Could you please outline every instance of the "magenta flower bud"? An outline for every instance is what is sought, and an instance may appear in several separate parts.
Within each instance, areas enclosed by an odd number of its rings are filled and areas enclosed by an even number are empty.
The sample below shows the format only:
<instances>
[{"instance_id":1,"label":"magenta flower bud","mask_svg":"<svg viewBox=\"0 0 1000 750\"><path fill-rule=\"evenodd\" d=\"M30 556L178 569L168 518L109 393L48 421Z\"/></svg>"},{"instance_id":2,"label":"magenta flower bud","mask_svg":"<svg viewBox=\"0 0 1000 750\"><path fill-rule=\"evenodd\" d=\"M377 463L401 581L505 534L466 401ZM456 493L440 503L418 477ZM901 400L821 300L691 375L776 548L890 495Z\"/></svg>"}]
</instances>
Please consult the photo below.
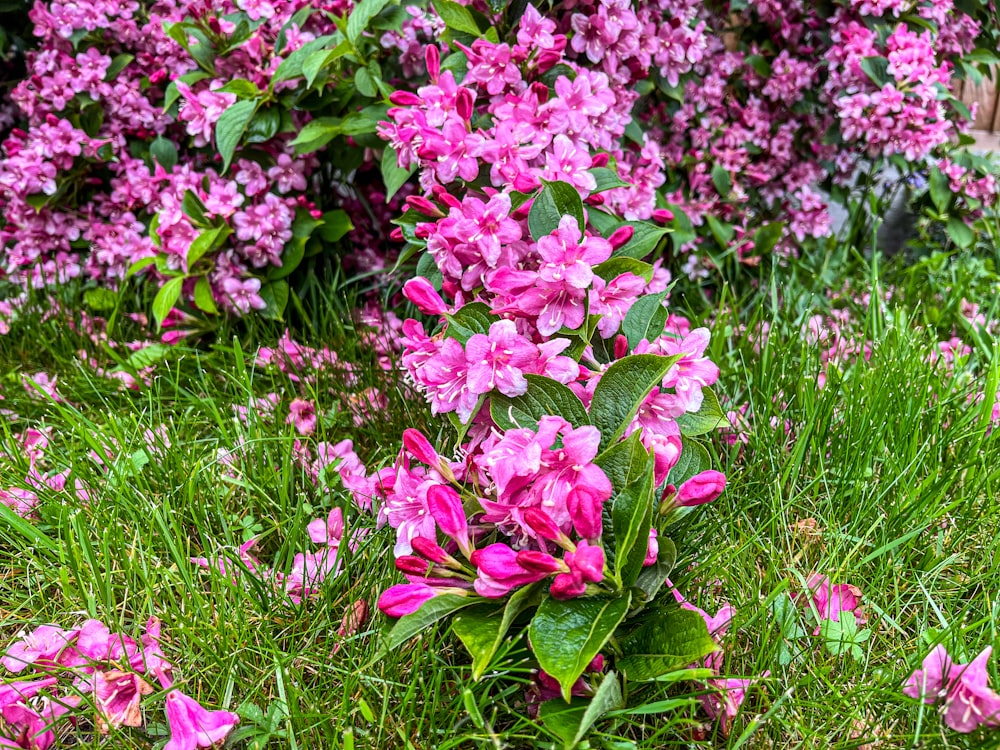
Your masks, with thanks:
<instances>
[{"instance_id":1,"label":"magenta flower bud","mask_svg":"<svg viewBox=\"0 0 1000 750\"><path fill-rule=\"evenodd\" d=\"M443 548L434 541L423 537L413 537L410 541L412 549L432 562L439 564L447 565L452 559Z\"/></svg>"},{"instance_id":2,"label":"magenta flower bud","mask_svg":"<svg viewBox=\"0 0 1000 750\"><path fill-rule=\"evenodd\" d=\"M614 345L614 351L616 359L621 359L628 353L629 347L627 336L620 334L615 338Z\"/></svg>"},{"instance_id":3,"label":"magenta flower bud","mask_svg":"<svg viewBox=\"0 0 1000 750\"><path fill-rule=\"evenodd\" d=\"M474 110L475 94L469 89L463 88L459 88L457 93L455 107L458 114L464 121L470 121L472 117Z\"/></svg>"},{"instance_id":4,"label":"magenta flower bud","mask_svg":"<svg viewBox=\"0 0 1000 750\"><path fill-rule=\"evenodd\" d=\"M535 64L539 72L544 72L550 69L563 60L560 52L554 49L541 51L536 60Z\"/></svg>"},{"instance_id":5,"label":"magenta flower bud","mask_svg":"<svg viewBox=\"0 0 1000 750\"><path fill-rule=\"evenodd\" d=\"M603 571L605 560L603 549L596 545L591 545L584 541L579 544L575 553L566 553L566 561L570 568L578 572L584 581L599 582L605 577Z\"/></svg>"},{"instance_id":6,"label":"magenta flower bud","mask_svg":"<svg viewBox=\"0 0 1000 750\"><path fill-rule=\"evenodd\" d=\"M402 231L401 227L396 227L390 231L390 239L397 242L402 242L405 240L405 236Z\"/></svg>"},{"instance_id":7,"label":"magenta flower bud","mask_svg":"<svg viewBox=\"0 0 1000 750\"><path fill-rule=\"evenodd\" d=\"M646 567L656 564L658 557L659 549L657 536L657 532L655 528L651 528L648 539L646 556L643 562L643 566Z\"/></svg>"},{"instance_id":8,"label":"magenta flower bud","mask_svg":"<svg viewBox=\"0 0 1000 750\"><path fill-rule=\"evenodd\" d=\"M588 666L586 671L591 672L603 672L605 665L605 660L603 654L597 654Z\"/></svg>"},{"instance_id":9,"label":"magenta flower bud","mask_svg":"<svg viewBox=\"0 0 1000 750\"><path fill-rule=\"evenodd\" d=\"M525 193L530 193L539 187L540 183L537 177L531 174L522 172L516 175L513 183L516 190ZM522 204L522 209L525 207Z\"/></svg>"},{"instance_id":10,"label":"magenta flower bud","mask_svg":"<svg viewBox=\"0 0 1000 750\"><path fill-rule=\"evenodd\" d=\"M557 542L565 536L559 527L551 517L543 511L537 508L529 507L522 512L522 518L526 525L539 536L547 540Z\"/></svg>"},{"instance_id":11,"label":"magenta flower bud","mask_svg":"<svg viewBox=\"0 0 1000 750\"><path fill-rule=\"evenodd\" d=\"M587 205L594 206L599 206L603 205L606 201L605 196L602 192L598 194L592 194L586 197L584 201Z\"/></svg>"},{"instance_id":12,"label":"magenta flower bud","mask_svg":"<svg viewBox=\"0 0 1000 750\"><path fill-rule=\"evenodd\" d=\"M404 284L403 295L419 309L426 314L439 315L444 314L448 308L445 302L427 279L420 276L411 279Z\"/></svg>"},{"instance_id":13,"label":"magenta flower bud","mask_svg":"<svg viewBox=\"0 0 1000 750\"><path fill-rule=\"evenodd\" d=\"M406 574L421 576L426 575L431 566L427 560L411 555L403 555L395 559L395 567L400 571Z\"/></svg>"},{"instance_id":14,"label":"magenta flower bud","mask_svg":"<svg viewBox=\"0 0 1000 750\"><path fill-rule=\"evenodd\" d=\"M429 79L434 83L438 80L440 73L440 51L435 45L428 45L425 49L425 63Z\"/></svg>"},{"instance_id":15,"label":"magenta flower bud","mask_svg":"<svg viewBox=\"0 0 1000 750\"><path fill-rule=\"evenodd\" d=\"M522 550L517 553L516 560L520 566L529 571L540 573L548 574L560 572L565 570L565 565L552 556L540 551L530 550Z\"/></svg>"},{"instance_id":16,"label":"magenta flower bud","mask_svg":"<svg viewBox=\"0 0 1000 750\"><path fill-rule=\"evenodd\" d=\"M427 494L428 505L432 516L444 533L455 541L464 554L468 557L472 552L471 545L468 534L468 523L460 496L453 488L443 485L434 485L428 489Z\"/></svg>"},{"instance_id":17,"label":"magenta flower bud","mask_svg":"<svg viewBox=\"0 0 1000 750\"><path fill-rule=\"evenodd\" d=\"M614 231L608 239L609 243L612 247L614 251L622 247L631 240L634 234L634 227L627 225L620 227Z\"/></svg>"},{"instance_id":18,"label":"magenta flower bud","mask_svg":"<svg viewBox=\"0 0 1000 750\"><path fill-rule=\"evenodd\" d=\"M428 216L439 217L444 216L436 205L424 196L413 195L406 197L406 204L410 207Z\"/></svg>"},{"instance_id":19,"label":"magenta flower bud","mask_svg":"<svg viewBox=\"0 0 1000 750\"><path fill-rule=\"evenodd\" d=\"M419 106L423 103L419 96L411 92L399 90L392 92L389 97L391 103L401 106Z\"/></svg>"},{"instance_id":20,"label":"magenta flower bud","mask_svg":"<svg viewBox=\"0 0 1000 750\"><path fill-rule=\"evenodd\" d=\"M411 428L405 430L403 434L403 444L406 451L412 456L432 467L436 467L440 460L435 450L426 437L418 430Z\"/></svg>"},{"instance_id":21,"label":"magenta flower bud","mask_svg":"<svg viewBox=\"0 0 1000 750\"><path fill-rule=\"evenodd\" d=\"M556 576L550 588L550 592L553 598L560 600L565 600L578 597L584 594L586 590L586 585L577 574L564 573Z\"/></svg>"},{"instance_id":22,"label":"magenta flower bud","mask_svg":"<svg viewBox=\"0 0 1000 750\"><path fill-rule=\"evenodd\" d=\"M591 491L585 486L577 486L567 494L567 508L570 514L574 528L581 538L588 539L594 539L600 536L602 532L602 497L599 493Z\"/></svg>"},{"instance_id":23,"label":"magenta flower bud","mask_svg":"<svg viewBox=\"0 0 1000 750\"><path fill-rule=\"evenodd\" d=\"M711 502L721 495L726 485L726 476L717 471L709 470L700 473L689 479L680 486L675 503L680 506L685 507L693 506Z\"/></svg>"},{"instance_id":24,"label":"magenta flower bud","mask_svg":"<svg viewBox=\"0 0 1000 750\"><path fill-rule=\"evenodd\" d=\"M433 588L424 584L397 584L384 591L378 600L378 608L387 616L397 618L416 612L425 602L441 593Z\"/></svg>"},{"instance_id":25,"label":"magenta flower bud","mask_svg":"<svg viewBox=\"0 0 1000 750\"><path fill-rule=\"evenodd\" d=\"M597 153L592 158L591 168L601 168L606 167L610 159L610 155L607 153Z\"/></svg>"},{"instance_id":26,"label":"magenta flower bud","mask_svg":"<svg viewBox=\"0 0 1000 750\"><path fill-rule=\"evenodd\" d=\"M652 213L652 218L656 221L662 223L666 223L674 220L674 216L673 212L667 209L661 209L655 209Z\"/></svg>"}]
</instances>

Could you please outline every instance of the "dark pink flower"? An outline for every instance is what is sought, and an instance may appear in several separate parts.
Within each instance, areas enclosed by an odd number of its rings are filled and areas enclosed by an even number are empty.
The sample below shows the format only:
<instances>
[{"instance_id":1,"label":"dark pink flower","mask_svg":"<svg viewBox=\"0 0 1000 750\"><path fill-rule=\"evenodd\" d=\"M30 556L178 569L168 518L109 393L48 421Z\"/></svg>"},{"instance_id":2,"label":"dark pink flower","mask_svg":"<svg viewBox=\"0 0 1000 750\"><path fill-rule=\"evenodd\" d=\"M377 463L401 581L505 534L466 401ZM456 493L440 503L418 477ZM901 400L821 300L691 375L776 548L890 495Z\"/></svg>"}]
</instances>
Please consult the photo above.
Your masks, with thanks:
<instances>
[{"instance_id":1,"label":"dark pink flower","mask_svg":"<svg viewBox=\"0 0 1000 750\"><path fill-rule=\"evenodd\" d=\"M945 647L939 644L923 661L922 666L911 675L903 692L910 697L921 699L928 703L942 702L945 723L957 732L969 733L982 726L993 728L1000 727L1000 696L988 686L989 677L986 667L993 649L988 646L969 664L957 664L953 662Z\"/></svg>"},{"instance_id":2,"label":"dark pink flower","mask_svg":"<svg viewBox=\"0 0 1000 750\"><path fill-rule=\"evenodd\" d=\"M221 710L211 711L207 710L196 701L178 690L173 690L167 694L165 706L167 718L171 733L171 737L163 750L197 750L197 748L210 748L223 741L239 721L239 717L233 713Z\"/></svg>"},{"instance_id":3,"label":"dark pink flower","mask_svg":"<svg viewBox=\"0 0 1000 750\"><path fill-rule=\"evenodd\" d=\"M153 692L153 688L136 673L117 670L110 670L105 672L98 671L94 676L94 698L98 713L98 725L102 732L107 732L111 728L126 726L137 727L142 725L142 716L139 705L142 697Z\"/></svg>"},{"instance_id":4,"label":"dark pink flower","mask_svg":"<svg viewBox=\"0 0 1000 750\"><path fill-rule=\"evenodd\" d=\"M707 470L696 475L681 484L674 501L677 506L687 507L704 504L712 501L719 497L726 486L726 478L722 473L714 470Z\"/></svg>"}]
</instances>

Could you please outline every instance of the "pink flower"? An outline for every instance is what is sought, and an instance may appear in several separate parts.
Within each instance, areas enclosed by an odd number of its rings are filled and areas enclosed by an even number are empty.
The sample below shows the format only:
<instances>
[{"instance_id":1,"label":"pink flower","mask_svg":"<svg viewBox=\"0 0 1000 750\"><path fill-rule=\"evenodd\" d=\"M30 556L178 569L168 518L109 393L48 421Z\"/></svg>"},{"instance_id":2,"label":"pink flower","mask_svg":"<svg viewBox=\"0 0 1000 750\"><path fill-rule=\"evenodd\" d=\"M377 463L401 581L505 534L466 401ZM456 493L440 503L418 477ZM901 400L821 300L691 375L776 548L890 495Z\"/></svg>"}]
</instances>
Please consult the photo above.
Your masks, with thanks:
<instances>
[{"instance_id":1,"label":"pink flower","mask_svg":"<svg viewBox=\"0 0 1000 750\"><path fill-rule=\"evenodd\" d=\"M4 656L0 659L0 663L12 672L18 673L30 664L53 665L58 656L76 638L79 631L68 631L55 626L43 625L37 628L9 647Z\"/></svg>"},{"instance_id":2,"label":"pink flower","mask_svg":"<svg viewBox=\"0 0 1000 750\"><path fill-rule=\"evenodd\" d=\"M439 595L447 593L457 593L461 595L467 595L465 591L455 588L433 587L420 583L395 584L381 594L377 607L387 616L397 618L414 613L427 601Z\"/></svg>"},{"instance_id":3,"label":"pink flower","mask_svg":"<svg viewBox=\"0 0 1000 750\"><path fill-rule=\"evenodd\" d=\"M126 726L137 727L142 725L142 716L139 705L142 697L153 692L153 687L146 682L136 673L117 670L104 671L94 674L94 695L98 713L98 725L102 732L107 732L111 728Z\"/></svg>"},{"instance_id":4,"label":"pink flower","mask_svg":"<svg viewBox=\"0 0 1000 750\"><path fill-rule=\"evenodd\" d=\"M923 661L922 666L911 675L903 692L909 697L921 699L926 703L942 702L945 723L954 730L963 733L969 733L981 726L993 728L1000 727L1000 696L988 687L989 676L986 667L992 652L991 646L986 648L969 664L957 664L953 662L945 647L939 644Z\"/></svg>"},{"instance_id":5,"label":"pink flower","mask_svg":"<svg viewBox=\"0 0 1000 750\"><path fill-rule=\"evenodd\" d=\"M552 571L543 569L535 563L528 567L522 564L518 553L504 543L495 543L475 551L471 557L471 561L478 571L478 575L474 585L476 592L482 596L490 598L499 598L505 596L515 588L539 581L551 575ZM536 562L528 559L529 564Z\"/></svg>"},{"instance_id":6,"label":"pink flower","mask_svg":"<svg viewBox=\"0 0 1000 750\"><path fill-rule=\"evenodd\" d=\"M296 398L291 403L289 407L289 414L285 423L294 425L296 431L301 435L310 435L315 431L317 420L315 404L300 398Z\"/></svg>"},{"instance_id":7,"label":"pink flower","mask_svg":"<svg viewBox=\"0 0 1000 750\"><path fill-rule=\"evenodd\" d=\"M820 621L827 620L839 623L841 612L853 612L858 624L864 624L867 620L866 616L859 610L862 593L860 589L852 585L846 584L831 585L829 579L825 576L817 574L812 574L807 581L812 602L816 609ZM818 635L820 631L820 625L818 625L813 635Z\"/></svg>"},{"instance_id":8,"label":"pink flower","mask_svg":"<svg viewBox=\"0 0 1000 750\"><path fill-rule=\"evenodd\" d=\"M469 537L468 524L460 495L452 488L445 485L432 485L427 492L427 502L431 514L443 533L455 541L466 558L472 554L472 547Z\"/></svg>"},{"instance_id":9,"label":"pink flower","mask_svg":"<svg viewBox=\"0 0 1000 750\"><path fill-rule=\"evenodd\" d=\"M239 716L226 710L208 711L195 700L178 690L173 690L167 694L165 705L167 718L171 733L171 737L163 750L195 750L199 748L210 748L223 741L239 721Z\"/></svg>"},{"instance_id":10,"label":"pink flower","mask_svg":"<svg viewBox=\"0 0 1000 750\"><path fill-rule=\"evenodd\" d=\"M468 366L467 384L470 389L477 394L488 393L495 389L504 395L512 397L525 394L528 385L523 372L528 371L539 356L538 349L530 340L518 333L515 323L509 320L502 320L491 324L488 335L475 334L465 343Z\"/></svg>"}]
</instances>

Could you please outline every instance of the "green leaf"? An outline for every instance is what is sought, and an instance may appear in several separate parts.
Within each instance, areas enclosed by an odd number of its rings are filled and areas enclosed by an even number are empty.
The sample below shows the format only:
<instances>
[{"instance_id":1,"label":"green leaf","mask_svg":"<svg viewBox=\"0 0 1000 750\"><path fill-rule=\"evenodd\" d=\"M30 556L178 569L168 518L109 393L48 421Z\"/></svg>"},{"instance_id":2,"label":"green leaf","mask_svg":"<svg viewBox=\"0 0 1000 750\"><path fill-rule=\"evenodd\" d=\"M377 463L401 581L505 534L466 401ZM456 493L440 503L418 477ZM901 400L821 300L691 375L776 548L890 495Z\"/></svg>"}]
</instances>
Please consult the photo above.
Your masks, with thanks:
<instances>
[{"instance_id":1,"label":"green leaf","mask_svg":"<svg viewBox=\"0 0 1000 750\"><path fill-rule=\"evenodd\" d=\"M610 670L603 678L599 687L589 700L573 701L569 704L556 700L544 702L540 709L540 716L545 727L559 737L563 741L565 750L572 750L584 739L593 725L606 714L623 706L624 702L618 675Z\"/></svg>"},{"instance_id":2,"label":"green leaf","mask_svg":"<svg viewBox=\"0 0 1000 750\"><path fill-rule=\"evenodd\" d=\"M97 311L104 311L113 310L117 306L118 298L117 293L105 288L95 288L84 291L84 303L91 309Z\"/></svg>"},{"instance_id":3,"label":"green leaf","mask_svg":"<svg viewBox=\"0 0 1000 750\"><path fill-rule=\"evenodd\" d=\"M218 314L218 309L215 303L213 294L210 282L206 276L200 276L195 284L194 293L194 302L199 309L209 314Z\"/></svg>"},{"instance_id":4,"label":"green leaf","mask_svg":"<svg viewBox=\"0 0 1000 750\"><path fill-rule=\"evenodd\" d=\"M929 194L935 206L939 213L945 213L949 207L952 197L952 193L949 179L939 168L935 167L930 170L929 179Z\"/></svg>"},{"instance_id":5,"label":"green leaf","mask_svg":"<svg viewBox=\"0 0 1000 750\"><path fill-rule=\"evenodd\" d=\"M354 82L358 92L367 97L374 98L378 92L376 79L368 68L362 67L356 71L354 78Z\"/></svg>"},{"instance_id":6,"label":"green leaf","mask_svg":"<svg viewBox=\"0 0 1000 750\"><path fill-rule=\"evenodd\" d=\"M704 471L712 469L712 461L707 449L700 443L692 439L683 440L682 451L677 463L670 471L668 478L670 483L677 487L692 477Z\"/></svg>"},{"instance_id":7,"label":"green leaf","mask_svg":"<svg viewBox=\"0 0 1000 750\"><path fill-rule=\"evenodd\" d=\"M642 478L646 472L650 459L650 454L642 444L639 431L633 433L626 439L613 445L598 456L595 461L611 482L615 493L623 492L625 488Z\"/></svg>"},{"instance_id":8,"label":"green leaf","mask_svg":"<svg viewBox=\"0 0 1000 750\"><path fill-rule=\"evenodd\" d=\"M628 257L642 260L653 253L663 238L670 230L645 221L628 221L620 226L631 226L634 230L632 238L621 247L613 252L613 257Z\"/></svg>"},{"instance_id":9,"label":"green leaf","mask_svg":"<svg viewBox=\"0 0 1000 750\"><path fill-rule=\"evenodd\" d=\"M346 234L354 228L349 216L343 209L335 209L325 212L322 216L322 223L319 229L319 233L323 240L330 242L336 242L343 238Z\"/></svg>"},{"instance_id":10,"label":"green leaf","mask_svg":"<svg viewBox=\"0 0 1000 750\"><path fill-rule=\"evenodd\" d=\"M973 231L960 217L954 216L949 218L946 228L947 234L956 245L964 249L971 247L975 240L975 235Z\"/></svg>"},{"instance_id":11,"label":"green leaf","mask_svg":"<svg viewBox=\"0 0 1000 750\"><path fill-rule=\"evenodd\" d=\"M700 614L689 610L671 606L658 610L654 616L638 628L617 641L624 656L616 661L616 666L632 681L648 681L696 662L719 649L707 629L704 619Z\"/></svg>"},{"instance_id":12,"label":"green leaf","mask_svg":"<svg viewBox=\"0 0 1000 750\"><path fill-rule=\"evenodd\" d=\"M227 170L234 154L235 150L258 106L259 99L238 101L226 109L220 117L215 126L215 133L217 150L223 159L222 172Z\"/></svg>"},{"instance_id":13,"label":"green leaf","mask_svg":"<svg viewBox=\"0 0 1000 750\"><path fill-rule=\"evenodd\" d=\"M791 647L791 642L804 638L808 635L806 630L800 626L799 611L787 593L782 593L771 602L770 609L775 620L778 624L782 637L781 643L779 644L778 661L781 666L786 666L794 661L796 654Z\"/></svg>"},{"instance_id":14,"label":"green leaf","mask_svg":"<svg viewBox=\"0 0 1000 750\"><path fill-rule=\"evenodd\" d=\"M643 278L647 283L652 279L653 271L652 265L636 259L628 257L616 256L592 268L596 275L608 282L613 280L625 272Z\"/></svg>"},{"instance_id":15,"label":"green leaf","mask_svg":"<svg viewBox=\"0 0 1000 750\"><path fill-rule=\"evenodd\" d=\"M363 33L368 27L373 18L377 15L389 4L389 0L361 0L350 12L347 22L346 33L349 40L356 47Z\"/></svg>"},{"instance_id":16,"label":"green leaf","mask_svg":"<svg viewBox=\"0 0 1000 750\"><path fill-rule=\"evenodd\" d=\"M271 87L275 83L303 76L303 66L306 60L315 52L323 48L337 37L334 35L323 35L305 44L288 55L278 67L271 79Z\"/></svg>"},{"instance_id":17,"label":"green leaf","mask_svg":"<svg viewBox=\"0 0 1000 750\"><path fill-rule=\"evenodd\" d=\"M416 635L443 618L459 610L474 604L481 603L481 598L451 594L443 594L428 600L414 613L401 617L385 636L376 656L376 660L381 658L387 653L399 647Z\"/></svg>"},{"instance_id":18,"label":"green leaf","mask_svg":"<svg viewBox=\"0 0 1000 750\"><path fill-rule=\"evenodd\" d=\"M649 566L643 567L634 585L645 597L646 601L652 601L656 596L676 564L677 550L672 540L663 536L658 536L657 540L659 549L656 564Z\"/></svg>"},{"instance_id":19,"label":"green leaf","mask_svg":"<svg viewBox=\"0 0 1000 750\"><path fill-rule=\"evenodd\" d=\"M712 182L721 198L725 198L732 192L732 183L729 171L721 165L717 164L712 168L711 175Z\"/></svg>"},{"instance_id":20,"label":"green leaf","mask_svg":"<svg viewBox=\"0 0 1000 750\"><path fill-rule=\"evenodd\" d=\"M615 575L622 586L629 587L633 585L642 569L647 550L653 510L653 461L650 459L645 470L638 480L632 483L614 497L611 511L615 544Z\"/></svg>"},{"instance_id":21,"label":"green leaf","mask_svg":"<svg viewBox=\"0 0 1000 750\"><path fill-rule=\"evenodd\" d=\"M108 82L112 81L125 67L135 59L133 55L125 53L115 56L106 71L104 80Z\"/></svg>"},{"instance_id":22,"label":"green leaf","mask_svg":"<svg viewBox=\"0 0 1000 750\"><path fill-rule=\"evenodd\" d=\"M570 700L570 689L612 635L627 613L631 599L630 593L615 597L583 597L562 601L550 598L543 600L529 626L529 638L540 667L560 683L564 700Z\"/></svg>"},{"instance_id":23,"label":"green leaf","mask_svg":"<svg viewBox=\"0 0 1000 750\"><path fill-rule=\"evenodd\" d=\"M753 238L755 256L762 257L768 254L772 251L783 236L785 226L783 222L774 222L763 225L755 230Z\"/></svg>"},{"instance_id":24,"label":"green leaf","mask_svg":"<svg viewBox=\"0 0 1000 750\"><path fill-rule=\"evenodd\" d=\"M156 262L156 257L146 257L136 261L130 266L125 275L126 279L144 270Z\"/></svg>"},{"instance_id":25,"label":"green leaf","mask_svg":"<svg viewBox=\"0 0 1000 750\"><path fill-rule=\"evenodd\" d=\"M196 226L208 226L208 221L206 214L207 209L199 196L194 193L191 189L187 189L182 200L182 210Z\"/></svg>"},{"instance_id":26,"label":"green leaf","mask_svg":"<svg viewBox=\"0 0 1000 750\"><path fill-rule=\"evenodd\" d=\"M433 6L444 23L450 29L478 37L482 34L469 10L465 7L449 0L433 0Z\"/></svg>"},{"instance_id":27,"label":"green leaf","mask_svg":"<svg viewBox=\"0 0 1000 750\"><path fill-rule=\"evenodd\" d=\"M676 419L683 435L687 437L706 434L722 427L731 426L725 413L722 409L714 392L709 387L702 388L703 401L698 411L694 413L685 413Z\"/></svg>"},{"instance_id":28,"label":"green leaf","mask_svg":"<svg viewBox=\"0 0 1000 750\"><path fill-rule=\"evenodd\" d=\"M220 247L233 231L227 224L205 230L196 237L189 247L186 258L186 266L189 271L205 254Z\"/></svg>"},{"instance_id":29,"label":"green leaf","mask_svg":"<svg viewBox=\"0 0 1000 750\"><path fill-rule=\"evenodd\" d=\"M724 250L728 248L730 242L733 238L735 234L735 230L732 224L721 221L711 214L707 214L705 218L711 232L719 247Z\"/></svg>"},{"instance_id":30,"label":"green leaf","mask_svg":"<svg viewBox=\"0 0 1000 750\"><path fill-rule=\"evenodd\" d=\"M454 618L452 625L456 635L460 638L472 657L472 677L474 681L479 681L490 666L493 658L515 619L527 609L537 605L540 600L541 582L518 589L509 599L501 616L497 604L484 604L468 608Z\"/></svg>"},{"instance_id":31,"label":"green leaf","mask_svg":"<svg viewBox=\"0 0 1000 750\"><path fill-rule=\"evenodd\" d=\"M673 204L668 204L667 207L674 215L671 239L675 251L680 252L684 246L697 240L697 235L689 217L682 208Z\"/></svg>"},{"instance_id":32,"label":"green leaf","mask_svg":"<svg viewBox=\"0 0 1000 750\"><path fill-rule=\"evenodd\" d=\"M153 314L158 326L161 326L163 321L173 308L180 296L184 280L184 277L175 277L168 280L158 291L153 301L152 310Z\"/></svg>"},{"instance_id":33,"label":"green leaf","mask_svg":"<svg viewBox=\"0 0 1000 750\"><path fill-rule=\"evenodd\" d=\"M630 184L620 178L616 170L606 167L599 167L588 170L595 178L597 185L590 193L594 194L620 187Z\"/></svg>"},{"instance_id":34,"label":"green leaf","mask_svg":"<svg viewBox=\"0 0 1000 750\"><path fill-rule=\"evenodd\" d=\"M643 340L654 342L663 334L669 314L663 304L667 296L667 291L659 294L640 296L630 309L623 320L622 331L626 337L629 345L631 351Z\"/></svg>"},{"instance_id":35,"label":"green leaf","mask_svg":"<svg viewBox=\"0 0 1000 750\"><path fill-rule=\"evenodd\" d=\"M480 302L475 302L466 305L453 313L444 315L449 324L447 331L448 337L453 338L464 345L474 334L487 334L492 324L500 319L491 314L487 304ZM423 257L430 257L428 254Z\"/></svg>"},{"instance_id":36,"label":"green leaf","mask_svg":"<svg viewBox=\"0 0 1000 750\"><path fill-rule=\"evenodd\" d=\"M150 153L156 161L165 171L170 172L178 162L178 153L176 147L172 141L159 135L150 145Z\"/></svg>"},{"instance_id":37,"label":"green leaf","mask_svg":"<svg viewBox=\"0 0 1000 750\"><path fill-rule=\"evenodd\" d=\"M342 119L338 117L323 117L312 120L305 125L292 142L297 154L304 154L313 152L321 148L334 138L343 134Z\"/></svg>"},{"instance_id":38,"label":"green leaf","mask_svg":"<svg viewBox=\"0 0 1000 750\"><path fill-rule=\"evenodd\" d=\"M860 66L867 76L880 88L890 81L890 77L888 73L888 68L889 62L887 58L879 56L871 56L861 59Z\"/></svg>"},{"instance_id":39,"label":"green leaf","mask_svg":"<svg viewBox=\"0 0 1000 750\"><path fill-rule=\"evenodd\" d=\"M289 286L286 280L276 280L264 284L260 291L260 295L266 304L266 308L260 311L261 316L267 319L274 320L281 320L289 298Z\"/></svg>"},{"instance_id":40,"label":"green leaf","mask_svg":"<svg viewBox=\"0 0 1000 750\"><path fill-rule=\"evenodd\" d=\"M590 409L591 422L601 431L601 451L615 443L627 429L642 403L653 389L657 388L671 366L680 359L680 354L668 357L652 354L639 354L626 357L612 364L602 376L595 389Z\"/></svg>"},{"instance_id":41,"label":"green leaf","mask_svg":"<svg viewBox=\"0 0 1000 750\"><path fill-rule=\"evenodd\" d=\"M386 189L386 202L388 203L396 193L415 171L417 166L414 162L408 169L398 166L397 151L388 145L384 150L381 160L381 170Z\"/></svg>"},{"instance_id":42,"label":"green leaf","mask_svg":"<svg viewBox=\"0 0 1000 750\"><path fill-rule=\"evenodd\" d=\"M219 92L235 94L240 99L250 99L258 97L261 93L257 86L247 79L238 78L229 81L223 86L218 89Z\"/></svg>"},{"instance_id":43,"label":"green leaf","mask_svg":"<svg viewBox=\"0 0 1000 750\"><path fill-rule=\"evenodd\" d=\"M282 114L278 107L269 107L257 111L247 127L245 138L247 144L264 143L272 139L278 132L281 125Z\"/></svg>"},{"instance_id":44,"label":"green leaf","mask_svg":"<svg viewBox=\"0 0 1000 750\"><path fill-rule=\"evenodd\" d=\"M541 417L550 415L563 417L575 428L589 424L588 414L583 404L573 391L565 385L545 376L531 374L527 374L528 387L526 393L515 397L509 397L497 392L490 394L490 410L492 418L501 429L536 428Z\"/></svg>"},{"instance_id":45,"label":"green leaf","mask_svg":"<svg viewBox=\"0 0 1000 750\"><path fill-rule=\"evenodd\" d=\"M583 203L576 188L565 182L546 182L532 204L528 217L529 230L533 239L537 240L550 234L557 229L563 216L573 216L577 221L582 233L585 224Z\"/></svg>"}]
</instances>

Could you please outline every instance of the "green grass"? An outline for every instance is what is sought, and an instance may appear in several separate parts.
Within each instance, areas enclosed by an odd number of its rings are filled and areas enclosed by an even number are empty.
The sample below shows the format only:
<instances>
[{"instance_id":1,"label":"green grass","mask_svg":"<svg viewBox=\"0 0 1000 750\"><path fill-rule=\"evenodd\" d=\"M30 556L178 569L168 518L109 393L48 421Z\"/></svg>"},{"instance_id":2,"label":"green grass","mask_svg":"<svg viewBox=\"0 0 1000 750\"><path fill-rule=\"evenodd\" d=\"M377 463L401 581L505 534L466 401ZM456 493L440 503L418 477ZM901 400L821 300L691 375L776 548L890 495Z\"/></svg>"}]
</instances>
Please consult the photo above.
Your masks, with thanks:
<instances>
[{"instance_id":1,"label":"green grass","mask_svg":"<svg viewBox=\"0 0 1000 750\"><path fill-rule=\"evenodd\" d=\"M167 651L183 689L212 708L238 709L262 748L481 748L545 746L552 738L527 715L523 691L530 679L523 645L512 644L481 683L472 683L461 646L444 628L376 660L382 618L373 607L380 590L399 580L391 564L392 530L371 532L318 594L298 606L249 575L238 583L190 564L190 556L217 556L258 534L260 559L286 571L296 553L314 549L305 526L337 505L351 507L346 492L315 488L293 460L295 437L280 408L276 420L235 421L232 406L273 391L315 399L323 415L315 441L351 438L370 470L391 461L403 428L437 429L422 404L377 366L375 354L346 321L346 303L328 300L298 338L304 343L329 346L354 367L355 380L333 369L305 387L252 365L258 344L272 345L281 331L265 325L221 332L212 346L173 348L158 364L149 387L125 393L78 363L81 347L113 366L108 354L83 340L58 319L26 318L0 339L0 407L20 415L0 428L11 457L0 459L0 487L23 486L27 465L13 448L13 435L31 425L52 428L47 467L71 470L92 489L86 504L71 494L40 490L39 519L27 522L0 506L0 643L9 643L20 630L49 622L69 627L92 615L136 637L149 616L162 618ZM935 711L901 695L902 682L936 641L965 658L998 641L1000 562L1000 453L996 434L988 435L989 406L966 401L972 391L996 392L1000 357L989 334L958 328L975 351L952 372L928 363L929 352L959 324L960 298L979 300L989 318L996 318L996 278L975 261L932 262L907 268L853 267L853 289L894 285L899 302L870 307L812 292L790 272L779 271L771 288L782 292L738 300L724 294L700 318L714 329L712 357L724 371L717 389L733 406L749 402L749 442L741 449L716 440L716 453L730 480L723 498L684 519L676 537L682 557L672 580L696 603L713 612L726 601L738 611L726 643L726 673L735 676L761 676L727 738L711 730L696 703L678 713L641 715L598 723L591 747L994 748L988 736L962 736L944 729ZM774 609L814 571L862 588L870 635L856 655L833 655L802 615L800 626L810 634L785 644ZM818 389L819 353L801 334L806 319L832 306L851 309L854 331L871 343L871 356L830 370L825 388ZM100 738L82 715L76 747L150 748L167 736L163 715L155 695L145 700L147 727ZM373 386L385 392L390 406L356 427L344 397ZM63 405L39 398L21 386L22 376L42 370L57 374ZM343 640L336 633L345 612L360 597L372 603L373 617L360 632ZM684 683L635 693L641 703L698 693L700 687ZM237 477L228 477L216 454L243 442L246 447ZM768 322L771 334L758 353L747 334ZM162 426L170 446L147 445L144 432ZM88 454L108 450L111 455L103 469Z\"/></svg>"}]
</instances>

